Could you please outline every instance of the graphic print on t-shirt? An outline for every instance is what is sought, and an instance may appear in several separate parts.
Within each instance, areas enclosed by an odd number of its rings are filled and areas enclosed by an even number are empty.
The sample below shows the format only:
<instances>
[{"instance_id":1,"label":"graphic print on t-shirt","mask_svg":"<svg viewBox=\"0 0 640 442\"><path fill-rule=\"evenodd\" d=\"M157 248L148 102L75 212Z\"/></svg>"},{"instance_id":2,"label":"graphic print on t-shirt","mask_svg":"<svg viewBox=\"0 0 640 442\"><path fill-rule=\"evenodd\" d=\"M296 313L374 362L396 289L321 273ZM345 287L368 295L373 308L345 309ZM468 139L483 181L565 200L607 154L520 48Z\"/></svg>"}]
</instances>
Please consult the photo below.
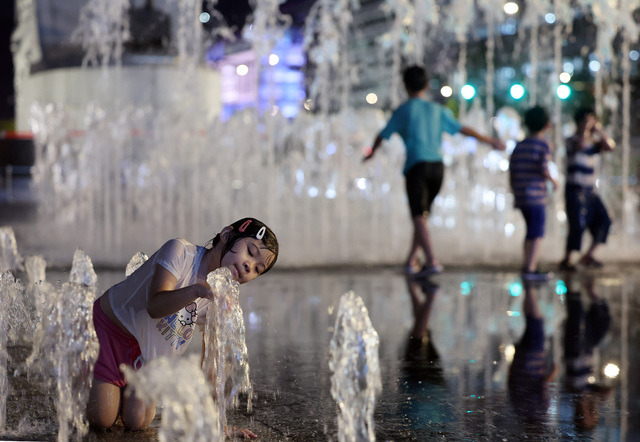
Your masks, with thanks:
<instances>
[{"instance_id":1,"label":"graphic print on t-shirt","mask_svg":"<svg viewBox=\"0 0 640 442\"><path fill-rule=\"evenodd\" d=\"M175 314L169 315L157 322L156 328L165 338L177 351L181 346L189 341L193 335L194 331L194 327L197 317L197 304L193 302Z\"/></svg>"},{"instance_id":2,"label":"graphic print on t-shirt","mask_svg":"<svg viewBox=\"0 0 640 442\"><path fill-rule=\"evenodd\" d=\"M179 320L182 325L190 325L195 323L197 315L197 305L194 301L179 312Z\"/></svg>"}]
</instances>

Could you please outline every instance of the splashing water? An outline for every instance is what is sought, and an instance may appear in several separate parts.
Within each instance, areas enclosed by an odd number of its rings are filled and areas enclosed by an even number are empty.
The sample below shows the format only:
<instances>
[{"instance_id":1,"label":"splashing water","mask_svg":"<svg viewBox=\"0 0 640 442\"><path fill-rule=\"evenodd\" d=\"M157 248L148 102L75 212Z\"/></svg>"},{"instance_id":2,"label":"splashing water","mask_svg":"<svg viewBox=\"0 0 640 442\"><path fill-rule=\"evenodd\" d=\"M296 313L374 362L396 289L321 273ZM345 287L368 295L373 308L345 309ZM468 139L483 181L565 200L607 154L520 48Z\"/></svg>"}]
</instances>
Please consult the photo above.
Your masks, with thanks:
<instances>
[{"instance_id":1,"label":"splashing water","mask_svg":"<svg viewBox=\"0 0 640 442\"><path fill-rule=\"evenodd\" d=\"M161 418L161 425L157 435L160 442L171 441L225 441L225 433L221 429L216 406L213 399L213 392L200 366L198 355L192 355L180 359L172 359L165 357L161 357L149 362L137 371L127 365L122 367L127 383L135 392L136 397L150 404L155 401L162 405Z\"/></svg>"},{"instance_id":2,"label":"splashing water","mask_svg":"<svg viewBox=\"0 0 640 442\"><path fill-rule=\"evenodd\" d=\"M45 302L42 311L46 313L42 317L35 334L32 352L25 362L25 366L28 371L41 375L47 383L52 383L56 386L57 396L56 404L59 428L58 433L58 441L69 441L75 428L78 441L88 430L88 424L83 420L92 380L92 370L98 356L99 346L92 320L92 310L95 294L97 278L90 259L82 250L78 249L74 255L73 264L70 274L70 281L46 293L41 299Z\"/></svg>"},{"instance_id":3,"label":"splashing water","mask_svg":"<svg viewBox=\"0 0 640 442\"><path fill-rule=\"evenodd\" d=\"M332 378L331 393L339 408L338 423L339 433L337 438L341 441L375 441L374 422L373 417L376 395L382 390L378 354L379 337L371 322L367 310L361 298L351 291L341 297L333 336L330 345L330 357L329 366L333 374Z\"/></svg>"},{"instance_id":4,"label":"splashing water","mask_svg":"<svg viewBox=\"0 0 640 442\"><path fill-rule=\"evenodd\" d=\"M17 337L21 335L19 326L23 323L26 310L23 300L24 287L20 282L15 279L10 271L5 271L0 276L0 430L4 430L6 422L6 402L8 394L8 383L7 370L9 359L7 348L8 344L16 341Z\"/></svg>"},{"instance_id":5,"label":"splashing water","mask_svg":"<svg viewBox=\"0 0 640 442\"><path fill-rule=\"evenodd\" d=\"M16 270L20 268L22 261L22 259L17 249L17 245L14 230L10 227L5 227L0 227L0 272L4 272L10 270Z\"/></svg>"},{"instance_id":6,"label":"splashing water","mask_svg":"<svg viewBox=\"0 0 640 442\"><path fill-rule=\"evenodd\" d=\"M31 256L25 259L25 268L27 273L29 284L35 284L45 282L46 278L46 262L43 256L39 255Z\"/></svg>"},{"instance_id":7,"label":"splashing water","mask_svg":"<svg viewBox=\"0 0 640 442\"><path fill-rule=\"evenodd\" d=\"M248 394L247 410L251 410L251 394L252 388L249 377L248 355L245 340L245 329L242 309L238 303L239 293L239 283L233 280L231 272L228 268L224 267L211 272L207 277L207 281L214 295L214 300L208 310L204 336L205 348L203 368L206 377L213 386L215 393L221 422L226 426L226 409L230 406L236 407L238 403L238 396L242 391Z\"/></svg>"},{"instance_id":8,"label":"splashing water","mask_svg":"<svg viewBox=\"0 0 640 442\"><path fill-rule=\"evenodd\" d=\"M196 3L184 0L180 9L177 65L186 66L178 77L192 88L178 88L176 104L164 107L152 100L114 95L114 91L137 85L124 66L104 68L104 76L85 92L90 106L76 106L70 99L58 104L25 102L23 108L30 108L38 158L34 171L34 185L48 225L24 236L39 247L49 247L48 260L56 253L66 257L78 243L100 261L120 265L136 251L149 249L167 237L206 237L202 226L221 225L249 211L278 230L289 232L282 240L282 265L303 266L332 263L400 263L410 242L405 190L400 170L405 151L399 141L392 139L377 158L363 166L359 150L370 143L388 116L379 109L343 107L350 92L354 81L374 79L382 97L399 89L398 76L383 84L381 70L350 64L358 45L347 44L360 9L358 1L316 1L306 24L305 46L314 69L309 69L309 97L322 113L302 112L292 121L279 115L258 117L256 112L239 112L225 122L215 120L216 107L202 104L203 97L194 65L201 64L198 31L203 27L193 19ZM513 210L507 175L508 157L456 137L445 142L447 174L431 217L435 247L444 262L512 264L521 254L520 240L525 228L519 212ZM499 30L504 18L496 0L456 0L434 10L434 1L387 0L386 7L398 20L388 20L390 29L377 44L393 46L393 67L409 54L404 32L409 22L410 40L424 40L424 31L437 35L439 43L458 41L457 73L446 73L456 90L467 80L466 39L484 27L476 12L487 14L491 32ZM625 222L612 225L610 245L604 251L619 259L637 259L638 197L629 185L630 169L628 60L622 57L625 67L624 123L610 128L622 128L623 176L618 176L612 155L605 165L609 176L600 181L614 218ZM550 51L557 61L550 76L539 74L541 84L530 92L545 102L557 99L549 78L556 87L563 54L559 29L583 12L560 7L567 2L535 0L521 28L537 32L543 13L557 11L558 45L536 44L527 55L534 59L515 67L525 75L527 67L541 70ZM119 42L103 29L119 28L123 1L110 5L87 2L105 14L87 14L81 28L99 33L81 33L94 49L98 59L115 58ZM579 2L596 17L600 52L609 45L600 42L611 38L611 30L624 25L632 42L637 30L629 13L631 1L620 1L615 15L605 0L583 0ZM258 3L252 41L266 43L253 48L261 54L273 45L268 32L280 32L275 0ZM554 259L567 231L564 204L559 197L550 212L544 255ZM500 47L491 47L487 55L488 73L482 82L494 84ZM26 22L33 21L33 0L22 0L25 5L19 41L28 44ZM483 130L468 120L466 101L460 103L460 122ZM24 66L28 51L16 45L16 66ZM216 188L216 199L208 207L196 203ZM95 71L88 69L80 73L90 86ZM486 123L493 117L491 101L481 119ZM153 89L150 82L143 95L162 96ZM79 223L88 227L80 233L68 226ZM17 96L30 89L27 77ZM415 48L415 59L429 48ZM616 59L601 68L614 70ZM613 115L621 106L610 105ZM335 107L342 112L327 116ZM152 68L163 73L164 65ZM596 93L598 104L605 99ZM185 191L194 197L183 198Z\"/></svg>"},{"instance_id":9,"label":"splashing water","mask_svg":"<svg viewBox=\"0 0 640 442\"><path fill-rule=\"evenodd\" d=\"M81 249L77 249L74 254L73 259L69 282L75 284L95 288L97 283L97 276L93 268L92 262L87 254Z\"/></svg>"},{"instance_id":10,"label":"splashing water","mask_svg":"<svg viewBox=\"0 0 640 442\"><path fill-rule=\"evenodd\" d=\"M36 255L25 258L25 267L27 275L27 284L25 296L26 301L32 302L32 304L27 317L29 318L30 322L28 326L29 331L28 336L31 343L36 332L36 326L40 323L42 318L46 313L45 308L47 304L47 294L53 292L53 287L50 283L46 282L46 262L43 256Z\"/></svg>"},{"instance_id":11,"label":"splashing water","mask_svg":"<svg viewBox=\"0 0 640 442\"><path fill-rule=\"evenodd\" d=\"M143 252L137 252L130 260L126 267L125 274L126 277L130 276L134 272L143 264L148 260L148 256Z\"/></svg>"}]
</instances>

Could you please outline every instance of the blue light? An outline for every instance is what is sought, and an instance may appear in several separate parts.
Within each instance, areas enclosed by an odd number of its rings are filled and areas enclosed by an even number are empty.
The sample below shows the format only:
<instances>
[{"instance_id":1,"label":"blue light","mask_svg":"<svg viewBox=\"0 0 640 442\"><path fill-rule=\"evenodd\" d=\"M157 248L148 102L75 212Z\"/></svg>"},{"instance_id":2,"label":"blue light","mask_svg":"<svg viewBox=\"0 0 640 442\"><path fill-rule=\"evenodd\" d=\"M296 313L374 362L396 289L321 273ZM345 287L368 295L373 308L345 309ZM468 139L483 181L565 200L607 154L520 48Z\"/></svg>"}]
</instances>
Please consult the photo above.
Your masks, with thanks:
<instances>
[{"instance_id":1,"label":"blue light","mask_svg":"<svg viewBox=\"0 0 640 442\"><path fill-rule=\"evenodd\" d=\"M522 99L525 94L525 88L520 84L515 84L511 86L509 91L511 96L516 100Z\"/></svg>"},{"instance_id":2,"label":"blue light","mask_svg":"<svg viewBox=\"0 0 640 442\"><path fill-rule=\"evenodd\" d=\"M563 295L567 293L567 287L564 281L562 280L558 280L556 284L556 294L561 295Z\"/></svg>"},{"instance_id":3,"label":"blue light","mask_svg":"<svg viewBox=\"0 0 640 442\"><path fill-rule=\"evenodd\" d=\"M558 97L563 100L567 99L571 94L571 89L568 85L564 84L560 84L557 88L556 92Z\"/></svg>"},{"instance_id":4,"label":"blue light","mask_svg":"<svg viewBox=\"0 0 640 442\"><path fill-rule=\"evenodd\" d=\"M519 282L514 282L510 284L509 289L509 294L512 296L516 297L521 295L522 291L522 284Z\"/></svg>"},{"instance_id":5,"label":"blue light","mask_svg":"<svg viewBox=\"0 0 640 442\"><path fill-rule=\"evenodd\" d=\"M466 281L465 281L460 284L461 292L462 295L469 295L471 291L472 285L470 282Z\"/></svg>"},{"instance_id":6,"label":"blue light","mask_svg":"<svg viewBox=\"0 0 640 442\"><path fill-rule=\"evenodd\" d=\"M475 88L471 85L469 84L465 84L461 89L461 94L464 99L469 100L470 100L475 96L476 92Z\"/></svg>"}]
</instances>

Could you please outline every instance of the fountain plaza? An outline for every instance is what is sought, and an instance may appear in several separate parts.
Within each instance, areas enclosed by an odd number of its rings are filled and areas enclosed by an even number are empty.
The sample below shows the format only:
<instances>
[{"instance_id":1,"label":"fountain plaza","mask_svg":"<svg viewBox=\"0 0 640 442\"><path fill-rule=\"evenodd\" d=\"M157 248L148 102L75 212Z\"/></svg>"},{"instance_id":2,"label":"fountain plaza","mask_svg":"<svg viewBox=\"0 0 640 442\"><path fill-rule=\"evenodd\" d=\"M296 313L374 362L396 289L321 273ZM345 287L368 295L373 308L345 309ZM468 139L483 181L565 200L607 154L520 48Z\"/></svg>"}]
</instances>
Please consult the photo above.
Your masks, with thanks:
<instances>
[{"instance_id":1,"label":"fountain plaza","mask_svg":"<svg viewBox=\"0 0 640 442\"><path fill-rule=\"evenodd\" d=\"M53 440L67 437L67 423L82 432L83 424L61 415L61 387L62 369L49 369L45 381L33 377L27 367L47 367L43 354L66 355L75 347L39 347L36 330L52 326L28 281L26 262L40 264L36 279L73 294L80 323L87 320L86 302L123 278L128 260L137 252L153 253L168 238L184 237L202 245L232 220L249 215L264 220L279 236L281 257L272 272L242 287L240 297L252 388L239 396L239 407L226 409L227 423L251 429L263 440L345 440L338 414L358 402L336 404L332 356L341 296L351 291L361 298L376 334L378 376L371 430L378 440L640 440L640 379L632 373L640 355L640 257L633 79L636 75L638 27L629 11L639 6L633 1L578 1L570 8L561 1L376 1L316 0L297 34L276 0L257 1L251 19L225 57L212 56L213 41L232 38L233 28L202 25L212 17L219 19L214 2L154 1L154 17L169 17L169 42L145 53L128 43L135 34L134 2L98 0L50 1L17 0L13 51L16 81L16 130L32 133L36 160L27 177L5 174L0 199L0 226L11 229L15 241L3 244L3 284L0 333L7 341L0 348L0 407L4 409L1 440ZM508 186L508 154L523 133L518 114L533 102L547 105L553 117L554 172L563 185L564 137L572 132L570 113L581 99L592 102L619 147L601 163L598 188L614 220L609 241L597 252L605 267L555 274L547 284L524 286L519 275L524 226ZM446 178L430 219L435 245L446 271L428 280L407 280L399 270L411 238L401 168L404 152L401 140L392 138L372 162L362 164L362 153L402 97L399 73L403 65L425 61L432 74L432 96L455 109L460 120L482 132L493 132L508 145L507 152L497 152L457 135L444 140ZM541 266L551 270L562 257L567 226L561 190L550 197ZM545 383L510 374L525 350L518 344L535 314L544 346L537 354L543 372L554 373ZM82 440L163 440L162 415L175 416L173 404L166 396L150 429L134 434L118 426L107 432L88 431ZM77 248L85 252L97 274L85 286L71 268ZM81 402L82 377L73 377L92 364L89 350L70 372ZM302 83L290 102L278 86L283 77ZM508 92L516 82L527 92L520 100ZM463 85L475 85L476 96L462 97ZM199 345L192 344L187 356L199 357ZM369 386L362 373L351 380ZM565 85L574 95L558 98ZM25 259L7 259L11 249ZM359 368L373 367L368 355ZM274 68L289 59L286 70Z\"/></svg>"}]
</instances>

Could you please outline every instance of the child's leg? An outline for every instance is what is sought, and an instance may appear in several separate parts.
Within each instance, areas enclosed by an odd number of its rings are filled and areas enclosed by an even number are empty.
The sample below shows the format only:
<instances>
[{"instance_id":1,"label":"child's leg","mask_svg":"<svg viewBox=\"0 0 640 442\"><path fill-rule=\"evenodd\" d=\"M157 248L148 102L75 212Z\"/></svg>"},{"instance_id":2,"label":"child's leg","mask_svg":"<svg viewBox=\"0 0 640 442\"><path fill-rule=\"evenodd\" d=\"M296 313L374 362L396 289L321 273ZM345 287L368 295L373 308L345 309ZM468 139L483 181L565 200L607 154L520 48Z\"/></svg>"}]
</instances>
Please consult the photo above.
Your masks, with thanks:
<instances>
[{"instance_id":1,"label":"child's leg","mask_svg":"<svg viewBox=\"0 0 640 442\"><path fill-rule=\"evenodd\" d=\"M407 258L405 262L405 268L414 268L418 263L418 250L421 248L419 239L418 234L415 228L414 228L413 232L411 246Z\"/></svg>"},{"instance_id":2,"label":"child's leg","mask_svg":"<svg viewBox=\"0 0 640 442\"><path fill-rule=\"evenodd\" d=\"M534 238L525 240L524 247L525 267L528 271L533 272L537 271L537 267L542 240L542 238Z\"/></svg>"},{"instance_id":3,"label":"child's leg","mask_svg":"<svg viewBox=\"0 0 640 442\"><path fill-rule=\"evenodd\" d=\"M572 251L581 251L583 233L587 226L586 219L585 197L582 191L568 188L565 194L565 207L568 224L568 234L567 236L565 260L568 264Z\"/></svg>"},{"instance_id":4,"label":"child's leg","mask_svg":"<svg viewBox=\"0 0 640 442\"><path fill-rule=\"evenodd\" d=\"M92 427L99 429L109 429L114 425L117 419L119 412L121 392L119 387L110 383L104 382L94 378L87 405L87 420Z\"/></svg>"},{"instance_id":5,"label":"child's leg","mask_svg":"<svg viewBox=\"0 0 640 442\"><path fill-rule=\"evenodd\" d=\"M542 240L544 234L545 212L544 206L539 205L520 207L524 217L527 230L524 243L524 266L527 271L534 272L537 270L538 259Z\"/></svg>"},{"instance_id":6,"label":"child's leg","mask_svg":"<svg viewBox=\"0 0 640 442\"><path fill-rule=\"evenodd\" d=\"M432 249L429 231L427 225L427 221L425 216L419 215L413 217L414 230L414 234L417 235L420 245L424 251L425 255L426 265L428 267L433 266L439 264L438 260L435 257Z\"/></svg>"},{"instance_id":7,"label":"child's leg","mask_svg":"<svg viewBox=\"0 0 640 442\"><path fill-rule=\"evenodd\" d=\"M441 187L443 179L444 167L442 163L431 163L423 162L417 164L407 172L405 182L408 199L414 230L414 234L411 247L408 255L406 264L409 265L413 264L417 258L418 249L422 248L425 255L425 266L430 267L439 264L437 260L434 256L427 224L427 219L431 206Z\"/></svg>"},{"instance_id":8,"label":"child's leg","mask_svg":"<svg viewBox=\"0 0 640 442\"><path fill-rule=\"evenodd\" d=\"M134 391L126 391L127 387L125 387L125 392L122 396L122 408L121 415L124 427L130 430L143 430L147 428L154 419L156 410L154 402L148 407L145 402L135 397Z\"/></svg>"},{"instance_id":9,"label":"child's leg","mask_svg":"<svg viewBox=\"0 0 640 442\"><path fill-rule=\"evenodd\" d=\"M595 251L598 245L606 242L609 230L612 223L607 211L600 198L596 194L592 194L589 200L587 222L592 238L591 246L585 254L584 257L592 258Z\"/></svg>"}]
</instances>

